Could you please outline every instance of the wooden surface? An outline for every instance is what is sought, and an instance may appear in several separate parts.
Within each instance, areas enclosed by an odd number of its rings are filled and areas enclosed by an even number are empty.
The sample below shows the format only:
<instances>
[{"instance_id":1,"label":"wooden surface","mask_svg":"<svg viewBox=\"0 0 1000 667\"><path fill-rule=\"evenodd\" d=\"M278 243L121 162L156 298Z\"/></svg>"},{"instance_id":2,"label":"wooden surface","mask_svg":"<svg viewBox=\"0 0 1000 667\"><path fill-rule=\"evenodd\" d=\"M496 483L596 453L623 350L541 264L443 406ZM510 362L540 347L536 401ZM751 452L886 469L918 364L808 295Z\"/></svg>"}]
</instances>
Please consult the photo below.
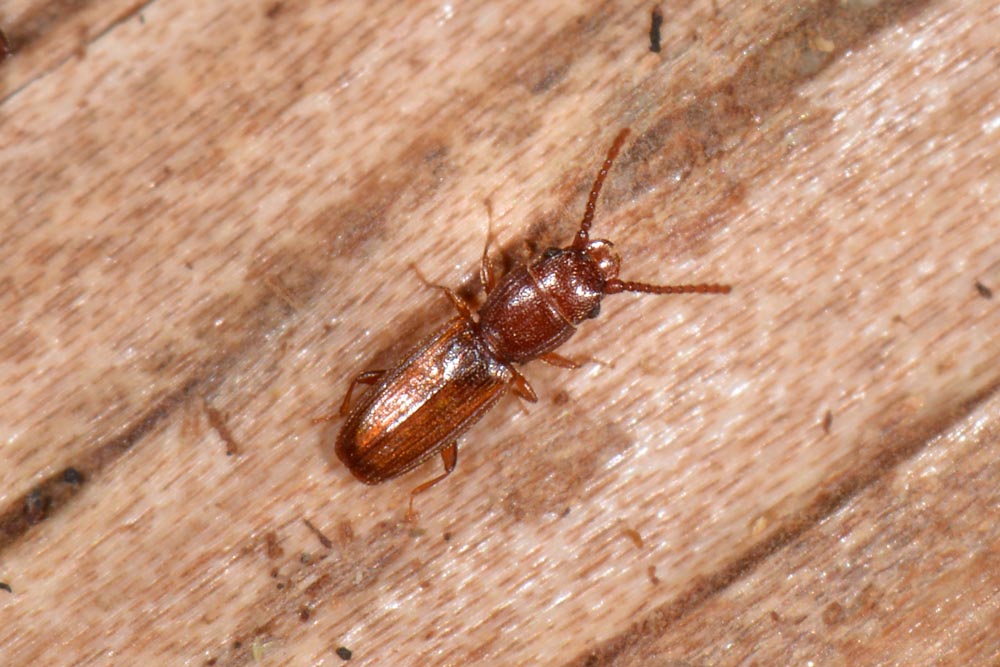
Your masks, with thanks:
<instances>
[{"instance_id":1,"label":"wooden surface","mask_svg":"<svg viewBox=\"0 0 1000 667\"><path fill-rule=\"evenodd\" d=\"M0 2L0 23L17 52L0 65L0 582L0 645L8 665L338 665L345 646L359 665L983 665L1000 663L1000 242L1000 12L993 3L925 2L663 3L662 51L650 52L650 3L439 4L383 2L50 3ZM366 488L326 457L335 428L310 423L342 398L349 376L387 364L449 316L449 305L409 268L472 293L491 200L496 247L512 261L569 237L602 154L623 125L636 131L605 188L594 230L622 251L623 277L660 282L727 281L736 288L730 297L614 297L562 352L598 361L575 371L533 365L524 369L542 400L525 413L508 398L460 442L458 471L418 500L419 522L403 523L409 490L438 471L438 462L385 485Z\"/></svg>"}]
</instances>

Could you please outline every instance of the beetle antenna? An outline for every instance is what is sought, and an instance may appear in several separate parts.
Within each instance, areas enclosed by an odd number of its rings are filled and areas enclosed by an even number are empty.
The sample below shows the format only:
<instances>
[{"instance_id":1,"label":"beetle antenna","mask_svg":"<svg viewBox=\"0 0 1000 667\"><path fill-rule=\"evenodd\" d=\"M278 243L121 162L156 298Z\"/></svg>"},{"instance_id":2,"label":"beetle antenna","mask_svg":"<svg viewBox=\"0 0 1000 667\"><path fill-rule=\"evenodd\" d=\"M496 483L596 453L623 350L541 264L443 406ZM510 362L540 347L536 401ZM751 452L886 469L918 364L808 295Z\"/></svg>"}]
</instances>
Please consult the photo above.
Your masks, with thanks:
<instances>
[{"instance_id":1,"label":"beetle antenna","mask_svg":"<svg viewBox=\"0 0 1000 667\"><path fill-rule=\"evenodd\" d=\"M612 294L624 292L635 292L655 294L728 294L731 290L731 286L723 284L699 284L677 285L657 285L613 279L606 282L603 292L607 294Z\"/></svg>"},{"instance_id":2,"label":"beetle antenna","mask_svg":"<svg viewBox=\"0 0 1000 667\"><path fill-rule=\"evenodd\" d=\"M596 202L608 172L630 132L630 128L624 128L617 135L608 152L605 160L592 186L581 223L579 229L572 245L574 249L581 250L585 248L589 242L589 231L595 214Z\"/></svg>"}]
</instances>

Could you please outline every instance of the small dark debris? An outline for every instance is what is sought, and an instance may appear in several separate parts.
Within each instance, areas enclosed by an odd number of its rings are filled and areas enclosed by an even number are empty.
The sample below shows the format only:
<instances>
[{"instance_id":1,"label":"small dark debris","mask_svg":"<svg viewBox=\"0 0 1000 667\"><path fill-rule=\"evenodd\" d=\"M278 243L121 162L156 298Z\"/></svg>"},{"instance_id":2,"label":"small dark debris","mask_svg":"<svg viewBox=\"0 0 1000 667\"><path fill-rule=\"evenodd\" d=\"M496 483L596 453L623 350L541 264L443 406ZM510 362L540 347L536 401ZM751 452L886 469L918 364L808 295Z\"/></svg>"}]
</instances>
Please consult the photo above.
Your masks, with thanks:
<instances>
[{"instance_id":1,"label":"small dark debris","mask_svg":"<svg viewBox=\"0 0 1000 667\"><path fill-rule=\"evenodd\" d=\"M333 578L328 574L323 574L308 586L304 590L305 595L311 599L315 599L322 596L329 587Z\"/></svg>"},{"instance_id":2,"label":"small dark debris","mask_svg":"<svg viewBox=\"0 0 1000 667\"><path fill-rule=\"evenodd\" d=\"M213 666L217 664L217 658L215 657L211 657L213 658L208 659L205 664L209 667L215 667Z\"/></svg>"},{"instance_id":3,"label":"small dark debris","mask_svg":"<svg viewBox=\"0 0 1000 667\"><path fill-rule=\"evenodd\" d=\"M345 647L341 646L336 649L336 653L342 660L347 661L351 659L353 655L352 651Z\"/></svg>"},{"instance_id":4,"label":"small dark debris","mask_svg":"<svg viewBox=\"0 0 1000 667\"><path fill-rule=\"evenodd\" d=\"M661 581L657 575L655 565L650 565L647 569L647 573L650 583L654 585L658 585Z\"/></svg>"},{"instance_id":5,"label":"small dark debris","mask_svg":"<svg viewBox=\"0 0 1000 667\"><path fill-rule=\"evenodd\" d=\"M6 582L0 582L0 589L7 591L9 593L13 593L11 586Z\"/></svg>"},{"instance_id":6,"label":"small dark debris","mask_svg":"<svg viewBox=\"0 0 1000 667\"><path fill-rule=\"evenodd\" d=\"M233 436L226 423L227 417L222 413L210 405L207 401L203 399L203 403L210 425L214 429L226 446L225 453L228 456L236 455L241 452L241 448L239 444Z\"/></svg>"},{"instance_id":7,"label":"small dark debris","mask_svg":"<svg viewBox=\"0 0 1000 667\"><path fill-rule=\"evenodd\" d=\"M623 535L629 539L638 549L642 549L644 545L644 542L640 533L635 528L623 527L622 530Z\"/></svg>"},{"instance_id":8,"label":"small dark debris","mask_svg":"<svg viewBox=\"0 0 1000 667\"><path fill-rule=\"evenodd\" d=\"M0 29L0 62L6 59L7 56L13 53L13 49L11 44L5 33Z\"/></svg>"},{"instance_id":9,"label":"small dark debris","mask_svg":"<svg viewBox=\"0 0 1000 667\"><path fill-rule=\"evenodd\" d=\"M660 30L663 22L663 15L659 7L653 7L651 14L651 23L649 35L650 39L650 51L656 53L661 52L661 34Z\"/></svg>"},{"instance_id":10,"label":"small dark debris","mask_svg":"<svg viewBox=\"0 0 1000 667\"><path fill-rule=\"evenodd\" d=\"M233 643L233 649L238 650L242 648L242 641L236 639Z\"/></svg>"},{"instance_id":11,"label":"small dark debris","mask_svg":"<svg viewBox=\"0 0 1000 667\"><path fill-rule=\"evenodd\" d=\"M340 523L339 528L339 535L341 540L346 543L351 542L354 538L354 534L353 529L350 522L345 520Z\"/></svg>"},{"instance_id":12,"label":"small dark debris","mask_svg":"<svg viewBox=\"0 0 1000 667\"><path fill-rule=\"evenodd\" d=\"M451 540L453 536L451 532L447 531L443 533L443 540L447 542Z\"/></svg>"},{"instance_id":13,"label":"small dark debris","mask_svg":"<svg viewBox=\"0 0 1000 667\"><path fill-rule=\"evenodd\" d=\"M842 622L846 618L846 614L845 610L841 604L835 601L828 604L824 609L821 616L822 620L825 625L836 625Z\"/></svg>"},{"instance_id":14,"label":"small dark debris","mask_svg":"<svg viewBox=\"0 0 1000 667\"><path fill-rule=\"evenodd\" d=\"M304 565L308 565L312 563L312 555L307 552L301 552L299 559L300 563Z\"/></svg>"},{"instance_id":15,"label":"small dark debris","mask_svg":"<svg viewBox=\"0 0 1000 667\"><path fill-rule=\"evenodd\" d=\"M80 471L73 467L67 467L63 473L63 481L68 484L75 485L79 485L83 483L84 477Z\"/></svg>"},{"instance_id":16,"label":"small dark debris","mask_svg":"<svg viewBox=\"0 0 1000 667\"><path fill-rule=\"evenodd\" d=\"M266 556L270 559L277 559L284 556L284 551L279 542L279 539L275 531L269 531L265 536L265 550Z\"/></svg>"},{"instance_id":17,"label":"small dark debris","mask_svg":"<svg viewBox=\"0 0 1000 667\"><path fill-rule=\"evenodd\" d=\"M977 280L975 283L975 287L980 296L987 299L993 299L993 291L988 287L984 284Z\"/></svg>"},{"instance_id":18,"label":"small dark debris","mask_svg":"<svg viewBox=\"0 0 1000 667\"><path fill-rule=\"evenodd\" d=\"M327 549L331 549L333 545L332 541L328 537L306 518L302 518L306 527L315 535L322 546Z\"/></svg>"},{"instance_id":19,"label":"small dark debris","mask_svg":"<svg viewBox=\"0 0 1000 667\"><path fill-rule=\"evenodd\" d=\"M41 522L47 517L51 504L51 497L43 493L38 489L34 489L27 494L25 499L24 510L24 515L25 519L29 525L35 525Z\"/></svg>"},{"instance_id":20,"label":"small dark debris","mask_svg":"<svg viewBox=\"0 0 1000 667\"><path fill-rule=\"evenodd\" d=\"M268 6L265 12L266 18L274 20L284 9L284 3L280 1L277 1Z\"/></svg>"},{"instance_id":21,"label":"small dark debris","mask_svg":"<svg viewBox=\"0 0 1000 667\"><path fill-rule=\"evenodd\" d=\"M311 610L307 607L302 607L299 612L299 617L300 621L305 622L309 620L311 616Z\"/></svg>"},{"instance_id":22,"label":"small dark debris","mask_svg":"<svg viewBox=\"0 0 1000 667\"><path fill-rule=\"evenodd\" d=\"M566 517L570 514L571 510L571 508L570 507L566 507L561 514L561 518L565 518Z\"/></svg>"},{"instance_id":23,"label":"small dark debris","mask_svg":"<svg viewBox=\"0 0 1000 667\"><path fill-rule=\"evenodd\" d=\"M833 413L828 409L825 413L822 423L822 427L824 431L824 433L829 434L831 431L833 419Z\"/></svg>"}]
</instances>

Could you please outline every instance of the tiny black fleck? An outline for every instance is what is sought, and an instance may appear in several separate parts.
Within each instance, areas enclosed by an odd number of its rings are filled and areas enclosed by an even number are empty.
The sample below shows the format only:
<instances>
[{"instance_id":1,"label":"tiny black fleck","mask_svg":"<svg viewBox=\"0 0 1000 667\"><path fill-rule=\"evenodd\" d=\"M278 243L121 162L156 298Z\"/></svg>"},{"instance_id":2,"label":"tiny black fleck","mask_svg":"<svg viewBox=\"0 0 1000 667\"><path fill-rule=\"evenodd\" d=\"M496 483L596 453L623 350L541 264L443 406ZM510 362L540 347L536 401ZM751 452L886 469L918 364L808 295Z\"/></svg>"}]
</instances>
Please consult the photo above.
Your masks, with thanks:
<instances>
[{"instance_id":1,"label":"tiny black fleck","mask_svg":"<svg viewBox=\"0 0 1000 667\"><path fill-rule=\"evenodd\" d=\"M660 31L663 21L663 15L659 7L654 7L651 13L651 23L649 35L650 39L650 51L658 54L661 50L661 35Z\"/></svg>"},{"instance_id":2,"label":"tiny black fleck","mask_svg":"<svg viewBox=\"0 0 1000 667\"><path fill-rule=\"evenodd\" d=\"M353 654L351 650L345 647L341 646L336 649L336 653L342 660L347 661L351 659Z\"/></svg>"},{"instance_id":3,"label":"tiny black fleck","mask_svg":"<svg viewBox=\"0 0 1000 667\"><path fill-rule=\"evenodd\" d=\"M39 523L45 519L51 506L51 499L48 495L44 494L38 489L34 489L28 493L25 499L24 510L25 518L30 525L34 525Z\"/></svg>"}]
</instances>

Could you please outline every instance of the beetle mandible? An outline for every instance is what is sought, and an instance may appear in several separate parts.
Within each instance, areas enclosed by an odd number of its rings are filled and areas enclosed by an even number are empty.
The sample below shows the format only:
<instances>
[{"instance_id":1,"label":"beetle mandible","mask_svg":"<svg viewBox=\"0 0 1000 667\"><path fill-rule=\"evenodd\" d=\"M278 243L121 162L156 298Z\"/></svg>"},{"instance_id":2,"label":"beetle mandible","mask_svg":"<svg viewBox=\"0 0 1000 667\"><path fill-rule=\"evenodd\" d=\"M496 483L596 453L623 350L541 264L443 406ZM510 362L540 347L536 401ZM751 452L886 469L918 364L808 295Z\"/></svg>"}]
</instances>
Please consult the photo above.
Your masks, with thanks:
<instances>
[{"instance_id":1,"label":"beetle mandible","mask_svg":"<svg viewBox=\"0 0 1000 667\"><path fill-rule=\"evenodd\" d=\"M445 472L412 490L408 516L413 517L413 498L451 474L457 463L457 439L492 407L509 389L521 399L536 403L537 396L523 375L513 366L536 359L571 369L578 364L554 352L576 332L577 325L598 315L603 296L625 292L660 294L727 294L731 286L717 284L655 285L618 279L620 260L607 240L590 240L589 233L601 187L630 130L622 129L613 142L591 188L582 221L570 246L549 249L533 263L514 268L497 282L486 244L479 274L487 298L474 317L468 304L450 289L440 286L459 314L424 341L393 369L362 372L351 383L338 413L347 416L335 443L336 455L359 481L375 485L407 472L440 451ZM350 409L351 396L358 384L376 384Z\"/></svg>"}]
</instances>

